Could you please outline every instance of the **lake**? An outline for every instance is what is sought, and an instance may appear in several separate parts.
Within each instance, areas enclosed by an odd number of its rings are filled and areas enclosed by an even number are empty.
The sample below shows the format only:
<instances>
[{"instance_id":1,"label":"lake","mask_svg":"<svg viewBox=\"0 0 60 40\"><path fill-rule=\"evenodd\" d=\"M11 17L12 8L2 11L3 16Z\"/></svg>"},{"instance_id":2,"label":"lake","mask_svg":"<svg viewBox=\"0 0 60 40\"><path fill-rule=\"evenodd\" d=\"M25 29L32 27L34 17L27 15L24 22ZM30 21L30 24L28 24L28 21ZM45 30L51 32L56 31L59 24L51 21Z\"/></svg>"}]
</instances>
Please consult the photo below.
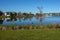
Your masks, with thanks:
<instances>
[{"instance_id":1,"label":"lake","mask_svg":"<svg viewBox=\"0 0 60 40\"><path fill-rule=\"evenodd\" d=\"M60 16L47 16L45 17L41 17L43 18L39 17L26 18L1 18L0 21L0 26L3 26L10 25L14 24L18 26L23 25L33 25L31 24L35 25L46 24L60 24Z\"/></svg>"}]
</instances>

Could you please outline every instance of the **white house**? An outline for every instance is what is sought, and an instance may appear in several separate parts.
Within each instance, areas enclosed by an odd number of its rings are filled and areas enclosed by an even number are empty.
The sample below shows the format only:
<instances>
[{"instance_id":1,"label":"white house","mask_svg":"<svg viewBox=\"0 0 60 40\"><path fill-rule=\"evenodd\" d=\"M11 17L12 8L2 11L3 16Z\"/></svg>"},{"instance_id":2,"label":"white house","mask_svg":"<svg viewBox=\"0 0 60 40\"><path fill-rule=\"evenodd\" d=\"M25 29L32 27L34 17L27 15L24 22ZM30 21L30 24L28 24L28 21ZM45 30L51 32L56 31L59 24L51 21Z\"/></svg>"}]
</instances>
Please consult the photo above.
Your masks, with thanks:
<instances>
[{"instance_id":1,"label":"white house","mask_svg":"<svg viewBox=\"0 0 60 40\"><path fill-rule=\"evenodd\" d=\"M10 16L11 12L5 12L5 16Z\"/></svg>"}]
</instances>

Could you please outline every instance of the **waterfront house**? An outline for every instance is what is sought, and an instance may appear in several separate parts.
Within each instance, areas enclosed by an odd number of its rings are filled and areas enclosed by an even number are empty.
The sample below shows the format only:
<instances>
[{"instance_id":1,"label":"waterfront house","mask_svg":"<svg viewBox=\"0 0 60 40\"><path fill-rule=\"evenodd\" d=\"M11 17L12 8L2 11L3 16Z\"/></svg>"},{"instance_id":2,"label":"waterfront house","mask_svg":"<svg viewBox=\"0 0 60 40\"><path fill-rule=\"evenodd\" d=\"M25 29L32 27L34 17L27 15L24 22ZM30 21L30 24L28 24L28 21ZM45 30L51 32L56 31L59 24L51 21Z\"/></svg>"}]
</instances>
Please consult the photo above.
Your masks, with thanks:
<instances>
[{"instance_id":1,"label":"waterfront house","mask_svg":"<svg viewBox=\"0 0 60 40\"><path fill-rule=\"evenodd\" d=\"M12 12L5 12L5 16L11 16Z\"/></svg>"},{"instance_id":2,"label":"waterfront house","mask_svg":"<svg viewBox=\"0 0 60 40\"><path fill-rule=\"evenodd\" d=\"M13 17L17 16L17 13L15 12L5 12L5 16L9 16Z\"/></svg>"}]
</instances>

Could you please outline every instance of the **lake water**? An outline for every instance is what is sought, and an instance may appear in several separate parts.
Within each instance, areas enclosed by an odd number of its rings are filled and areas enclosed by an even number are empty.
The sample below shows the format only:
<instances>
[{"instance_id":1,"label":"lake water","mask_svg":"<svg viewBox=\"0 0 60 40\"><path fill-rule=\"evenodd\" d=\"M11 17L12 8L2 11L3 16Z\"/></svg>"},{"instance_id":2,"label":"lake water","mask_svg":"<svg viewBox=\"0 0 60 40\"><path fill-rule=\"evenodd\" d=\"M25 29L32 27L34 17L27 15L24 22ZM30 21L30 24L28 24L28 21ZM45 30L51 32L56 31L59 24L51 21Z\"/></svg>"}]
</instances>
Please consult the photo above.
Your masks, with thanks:
<instances>
[{"instance_id":1,"label":"lake water","mask_svg":"<svg viewBox=\"0 0 60 40\"><path fill-rule=\"evenodd\" d=\"M13 24L20 26L21 25L29 25L33 24L34 25L47 24L60 24L60 16L47 16L49 17L44 17L42 18L38 17L26 18L4 18L0 19L0 26L12 25Z\"/></svg>"}]
</instances>

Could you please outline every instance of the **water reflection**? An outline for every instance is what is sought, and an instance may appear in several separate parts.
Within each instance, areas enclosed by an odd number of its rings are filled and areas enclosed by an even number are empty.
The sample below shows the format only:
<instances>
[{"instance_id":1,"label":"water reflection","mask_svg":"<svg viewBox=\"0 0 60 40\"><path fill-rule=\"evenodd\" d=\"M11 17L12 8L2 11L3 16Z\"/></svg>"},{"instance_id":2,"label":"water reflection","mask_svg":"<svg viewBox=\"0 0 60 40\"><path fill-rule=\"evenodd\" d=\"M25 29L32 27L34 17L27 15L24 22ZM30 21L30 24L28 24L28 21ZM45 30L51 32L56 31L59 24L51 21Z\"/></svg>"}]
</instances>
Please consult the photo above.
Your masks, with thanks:
<instances>
[{"instance_id":1,"label":"water reflection","mask_svg":"<svg viewBox=\"0 0 60 40\"><path fill-rule=\"evenodd\" d=\"M8 21L6 22L11 21L17 21L17 18L5 18L5 21Z\"/></svg>"},{"instance_id":2,"label":"water reflection","mask_svg":"<svg viewBox=\"0 0 60 40\"><path fill-rule=\"evenodd\" d=\"M36 17L37 21L38 19L40 23L38 24L42 25L44 23L42 23L44 19L44 16L43 16Z\"/></svg>"},{"instance_id":3,"label":"water reflection","mask_svg":"<svg viewBox=\"0 0 60 40\"><path fill-rule=\"evenodd\" d=\"M33 25L31 24L35 25L39 25L48 24L57 23L55 24L60 24L60 16L56 17L57 16L53 17L38 17L26 18L0 18L0 26L3 25L1 26L8 25L14 24L19 26L20 25Z\"/></svg>"},{"instance_id":4,"label":"water reflection","mask_svg":"<svg viewBox=\"0 0 60 40\"><path fill-rule=\"evenodd\" d=\"M21 18L19 18L19 22L21 22Z\"/></svg>"},{"instance_id":5,"label":"water reflection","mask_svg":"<svg viewBox=\"0 0 60 40\"><path fill-rule=\"evenodd\" d=\"M4 18L0 18L0 24L2 24L4 20Z\"/></svg>"},{"instance_id":6,"label":"water reflection","mask_svg":"<svg viewBox=\"0 0 60 40\"><path fill-rule=\"evenodd\" d=\"M43 22L44 17L40 17L40 25L42 25L42 20Z\"/></svg>"}]
</instances>

